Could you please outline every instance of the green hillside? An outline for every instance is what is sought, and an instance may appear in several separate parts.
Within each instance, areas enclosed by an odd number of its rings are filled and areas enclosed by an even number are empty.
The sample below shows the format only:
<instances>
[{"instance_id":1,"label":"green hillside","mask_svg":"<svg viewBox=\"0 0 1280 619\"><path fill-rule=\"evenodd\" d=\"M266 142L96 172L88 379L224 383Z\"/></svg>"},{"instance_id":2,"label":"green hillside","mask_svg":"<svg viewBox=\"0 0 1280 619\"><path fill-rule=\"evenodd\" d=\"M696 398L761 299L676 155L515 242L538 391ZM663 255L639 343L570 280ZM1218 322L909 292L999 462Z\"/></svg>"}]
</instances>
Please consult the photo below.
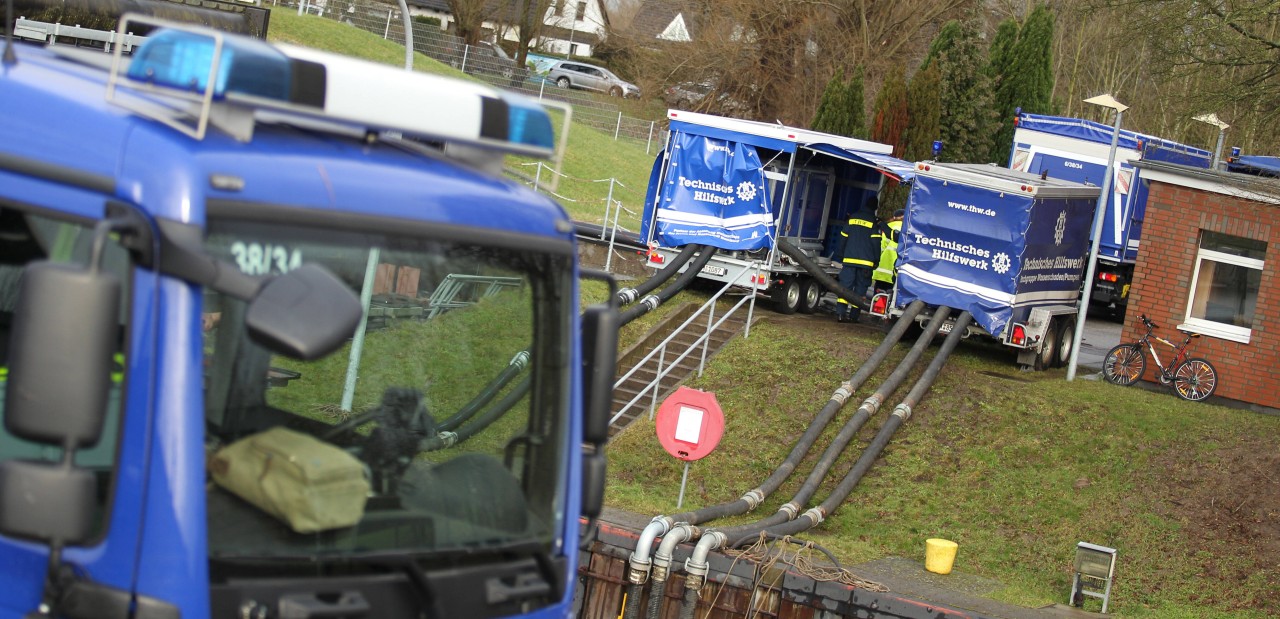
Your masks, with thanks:
<instances>
[{"instance_id":1,"label":"green hillside","mask_svg":"<svg viewBox=\"0 0 1280 619\"><path fill-rule=\"evenodd\" d=\"M653 156L645 153L645 144L629 139L613 140L614 136L575 122L569 133L569 140L555 192L557 198L575 220L598 223L603 220L610 184L607 179L614 178L621 184L613 186L613 199L624 206L617 223L625 228L636 232ZM308 15L298 16L293 10L277 9L272 12L268 40L295 44L396 66L404 65L404 46L357 28L319 17ZM414 70L471 80L475 78L417 52L414 59ZM531 179L538 175L536 166L526 165L530 161L513 159L508 162L508 169ZM540 175L543 187L550 185L554 173L545 168ZM561 123L556 123L558 140Z\"/></svg>"}]
</instances>

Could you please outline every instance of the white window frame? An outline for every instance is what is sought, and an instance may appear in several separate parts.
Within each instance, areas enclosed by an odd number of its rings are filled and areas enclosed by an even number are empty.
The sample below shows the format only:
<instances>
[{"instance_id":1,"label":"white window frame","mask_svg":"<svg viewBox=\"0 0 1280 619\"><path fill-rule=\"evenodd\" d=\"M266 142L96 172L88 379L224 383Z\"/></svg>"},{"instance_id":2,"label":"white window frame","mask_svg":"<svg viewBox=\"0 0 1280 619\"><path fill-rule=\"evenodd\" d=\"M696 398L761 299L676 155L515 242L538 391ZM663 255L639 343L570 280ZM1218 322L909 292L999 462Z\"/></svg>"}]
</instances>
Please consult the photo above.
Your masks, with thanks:
<instances>
[{"instance_id":1,"label":"white window frame","mask_svg":"<svg viewBox=\"0 0 1280 619\"><path fill-rule=\"evenodd\" d=\"M1253 269L1264 272L1265 261L1217 251L1199 248L1195 260L1195 264L1188 294L1184 322L1177 328L1223 339L1249 344L1251 337L1251 327L1240 327L1193 317L1191 315L1200 274L1200 266L1206 260Z\"/></svg>"}]
</instances>

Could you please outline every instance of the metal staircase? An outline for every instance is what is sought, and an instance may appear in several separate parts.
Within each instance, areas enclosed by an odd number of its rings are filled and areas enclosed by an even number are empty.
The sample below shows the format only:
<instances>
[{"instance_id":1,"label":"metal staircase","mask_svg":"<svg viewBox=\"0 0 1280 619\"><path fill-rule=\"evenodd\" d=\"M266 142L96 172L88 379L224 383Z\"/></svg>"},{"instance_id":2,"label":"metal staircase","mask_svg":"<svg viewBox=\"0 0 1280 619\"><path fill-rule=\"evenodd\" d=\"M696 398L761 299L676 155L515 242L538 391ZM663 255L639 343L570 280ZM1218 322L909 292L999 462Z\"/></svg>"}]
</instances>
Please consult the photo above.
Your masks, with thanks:
<instances>
[{"instance_id":1,"label":"metal staircase","mask_svg":"<svg viewBox=\"0 0 1280 619\"><path fill-rule=\"evenodd\" d=\"M754 295L746 294L725 310L725 297L732 284L728 284L699 308L693 303L686 303L670 314L639 341L619 356L618 379L615 384L609 436L613 437L640 416L652 417L663 400L690 376L701 375L707 361L729 341L736 336L748 337L754 310ZM744 268L743 277L752 271Z\"/></svg>"}]
</instances>

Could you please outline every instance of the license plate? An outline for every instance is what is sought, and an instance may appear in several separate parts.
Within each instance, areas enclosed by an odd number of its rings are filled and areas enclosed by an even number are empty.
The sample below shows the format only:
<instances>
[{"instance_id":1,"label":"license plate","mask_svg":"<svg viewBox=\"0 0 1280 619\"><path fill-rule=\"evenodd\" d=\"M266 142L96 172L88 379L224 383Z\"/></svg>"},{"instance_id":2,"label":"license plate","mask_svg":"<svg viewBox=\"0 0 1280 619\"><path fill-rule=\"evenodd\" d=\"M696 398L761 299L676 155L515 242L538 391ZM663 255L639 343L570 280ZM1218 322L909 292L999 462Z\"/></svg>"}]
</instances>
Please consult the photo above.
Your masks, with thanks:
<instances>
[{"instance_id":1,"label":"license plate","mask_svg":"<svg viewBox=\"0 0 1280 619\"><path fill-rule=\"evenodd\" d=\"M727 269L724 267L710 265L706 265L701 269L701 273L716 276L723 276L727 274Z\"/></svg>"},{"instance_id":2,"label":"license plate","mask_svg":"<svg viewBox=\"0 0 1280 619\"><path fill-rule=\"evenodd\" d=\"M947 334L951 332L955 323L949 322L943 322L939 330L939 334Z\"/></svg>"}]
</instances>

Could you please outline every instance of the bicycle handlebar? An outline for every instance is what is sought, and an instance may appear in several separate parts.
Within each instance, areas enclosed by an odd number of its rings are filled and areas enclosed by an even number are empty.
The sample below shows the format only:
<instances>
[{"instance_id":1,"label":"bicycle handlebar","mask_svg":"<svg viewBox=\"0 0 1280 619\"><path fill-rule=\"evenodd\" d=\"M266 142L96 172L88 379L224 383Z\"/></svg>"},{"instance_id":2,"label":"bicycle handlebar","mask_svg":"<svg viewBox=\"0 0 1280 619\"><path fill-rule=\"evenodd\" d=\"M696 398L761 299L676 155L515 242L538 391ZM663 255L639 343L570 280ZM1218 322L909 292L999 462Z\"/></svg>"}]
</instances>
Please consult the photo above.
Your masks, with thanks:
<instances>
[{"instance_id":1,"label":"bicycle handlebar","mask_svg":"<svg viewBox=\"0 0 1280 619\"><path fill-rule=\"evenodd\" d=\"M1140 318L1144 325L1151 329L1155 329L1160 326L1150 319L1144 314L1140 314Z\"/></svg>"}]
</instances>

